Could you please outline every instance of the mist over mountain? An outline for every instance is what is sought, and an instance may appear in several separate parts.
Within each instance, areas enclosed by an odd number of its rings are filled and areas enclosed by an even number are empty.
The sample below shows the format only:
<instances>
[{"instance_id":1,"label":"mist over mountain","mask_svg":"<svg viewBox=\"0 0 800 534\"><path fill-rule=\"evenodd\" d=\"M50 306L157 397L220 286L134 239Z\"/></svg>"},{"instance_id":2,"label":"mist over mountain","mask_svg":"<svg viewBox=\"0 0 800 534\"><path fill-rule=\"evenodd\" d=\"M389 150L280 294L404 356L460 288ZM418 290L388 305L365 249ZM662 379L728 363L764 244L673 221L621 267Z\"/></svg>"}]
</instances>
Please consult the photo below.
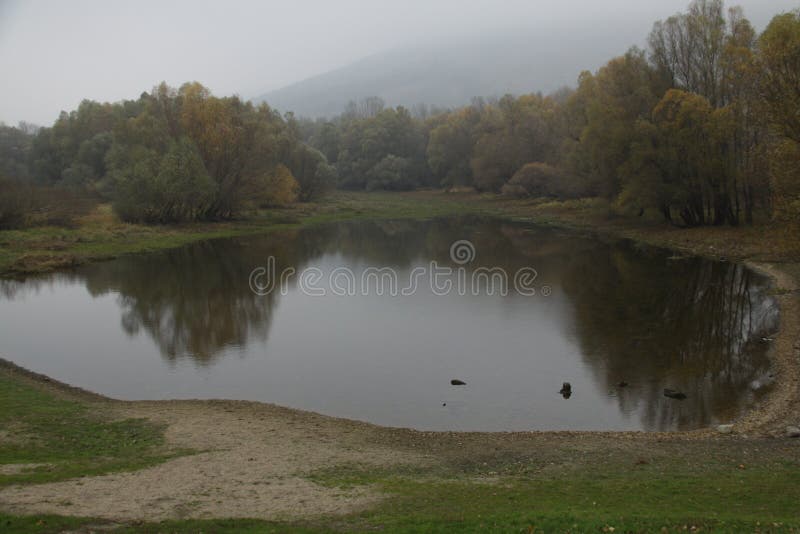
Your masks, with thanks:
<instances>
[{"instance_id":1,"label":"mist over mountain","mask_svg":"<svg viewBox=\"0 0 800 534\"><path fill-rule=\"evenodd\" d=\"M264 101L283 112L292 111L298 116L313 117L328 117L340 113L348 102L370 96L380 96L390 106L402 105L408 107L421 103L438 107L453 107L467 104L474 95L487 97L536 92L547 93L568 85L574 85L581 71L596 69L612 57L623 54L630 46L643 44L650 27L623 27L611 33L608 27L554 27L543 29L525 29L461 37L445 41L431 41L372 55L342 67L263 94L253 99L256 103Z\"/></svg>"}]
</instances>

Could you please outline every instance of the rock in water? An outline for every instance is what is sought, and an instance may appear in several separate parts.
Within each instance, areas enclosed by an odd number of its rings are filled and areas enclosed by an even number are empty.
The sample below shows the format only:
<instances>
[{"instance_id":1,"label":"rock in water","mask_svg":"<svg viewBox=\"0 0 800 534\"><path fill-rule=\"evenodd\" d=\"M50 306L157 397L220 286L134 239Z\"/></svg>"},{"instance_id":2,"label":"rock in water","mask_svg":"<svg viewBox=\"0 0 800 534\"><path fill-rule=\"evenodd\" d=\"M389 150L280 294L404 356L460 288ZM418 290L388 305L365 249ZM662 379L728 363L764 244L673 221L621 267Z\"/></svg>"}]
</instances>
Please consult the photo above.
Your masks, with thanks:
<instances>
[{"instance_id":1,"label":"rock in water","mask_svg":"<svg viewBox=\"0 0 800 534\"><path fill-rule=\"evenodd\" d=\"M664 396L670 398L679 400L683 400L687 398L685 394L679 391L667 388L665 388L663 392Z\"/></svg>"},{"instance_id":2,"label":"rock in water","mask_svg":"<svg viewBox=\"0 0 800 534\"><path fill-rule=\"evenodd\" d=\"M558 392L566 399L570 398L572 392L571 385L569 382L564 382L560 391Z\"/></svg>"},{"instance_id":3,"label":"rock in water","mask_svg":"<svg viewBox=\"0 0 800 534\"><path fill-rule=\"evenodd\" d=\"M462 386L467 384L463 381L457 379L453 379L450 383L454 386Z\"/></svg>"},{"instance_id":4,"label":"rock in water","mask_svg":"<svg viewBox=\"0 0 800 534\"><path fill-rule=\"evenodd\" d=\"M800 438L800 428L799 428L795 426L789 426L787 427L786 428L786 433L787 437L794 438Z\"/></svg>"}]
</instances>

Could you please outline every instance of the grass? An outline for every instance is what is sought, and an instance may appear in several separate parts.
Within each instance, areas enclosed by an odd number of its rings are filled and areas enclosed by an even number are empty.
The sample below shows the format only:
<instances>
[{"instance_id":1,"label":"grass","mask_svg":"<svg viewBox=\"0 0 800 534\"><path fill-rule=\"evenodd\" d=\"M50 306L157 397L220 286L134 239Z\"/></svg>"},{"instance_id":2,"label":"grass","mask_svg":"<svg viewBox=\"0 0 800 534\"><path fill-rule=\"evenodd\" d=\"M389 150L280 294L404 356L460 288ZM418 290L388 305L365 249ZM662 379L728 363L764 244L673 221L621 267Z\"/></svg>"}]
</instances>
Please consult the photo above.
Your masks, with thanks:
<instances>
[{"instance_id":1,"label":"grass","mask_svg":"<svg viewBox=\"0 0 800 534\"><path fill-rule=\"evenodd\" d=\"M289 207L261 211L243 219L223 222L174 225L147 225L123 223L116 218L108 204L100 204L87 216L77 219L74 227L42 226L19 230L0 231L0 277L45 272L93 261L113 258L124 254L137 253L177 247L200 240L268 232L276 229L312 225L333 221L366 218L421 218L481 210L481 206L453 201L440 194L410 196L387 193L337 193L316 204L301 204Z\"/></svg>"},{"instance_id":2,"label":"grass","mask_svg":"<svg viewBox=\"0 0 800 534\"><path fill-rule=\"evenodd\" d=\"M520 462L518 457L495 459L475 470L462 466L435 467L427 473L400 467L392 471L347 465L329 468L313 473L310 478L318 484L343 488L371 483L393 497L368 512L348 518L344 530L384 530L392 532L568 532L600 532L611 527L618 532L681 531L685 530L735 532L781 532L800 531L800 488L796 483L800 467L797 458L783 452L774 457L767 454L747 466L733 461L739 452L698 455L688 460L674 454L657 454L648 461L632 462L629 452L611 453L601 462L591 459L542 466L538 458Z\"/></svg>"},{"instance_id":3,"label":"grass","mask_svg":"<svg viewBox=\"0 0 800 534\"><path fill-rule=\"evenodd\" d=\"M346 488L364 484L374 485L390 496L376 507L350 516L287 523L252 520L190 520L118 525L115 532L375 532L686 532L797 532L800 528L800 489L796 483L797 464L741 469L725 463L717 464L712 461L699 471L676 463L665 470L663 465L632 468L614 463L566 473L528 476L502 476L476 480L454 471L446 475L381 469L359 469L353 466L339 466L312 474L312 480L324 485ZM5 524L5 532L53 532L104 523L97 520L47 516L17 517L0 515L0 528Z\"/></svg>"},{"instance_id":4,"label":"grass","mask_svg":"<svg viewBox=\"0 0 800 534\"><path fill-rule=\"evenodd\" d=\"M121 223L113 214L109 205L99 205L88 215L78 219L74 227L41 226L22 230L0 231L0 276L12 276L43 272L122 255L176 247L199 240L267 232L281 228L305 226L340 220L372 218L425 218L457 214L480 214L592 232L606 233L693 254L734 259L756 259L768 261L797 261L800 256L800 229L796 224L761 222L755 226L682 229L665 224L655 213L642 217L616 215L602 198L564 201L515 200L492 195L469 193L450 194L439 191L421 191L412 193L360 192L336 192L320 202L261 211L239 220L166 226Z\"/></svg>"},{"instance_id":5,"label":"grass","mask_svg":"<svg viewBox=\"0 0 800 534\"><path fill-rule=\"evenodd\" d=\"M103 414L101 406L90 406L81 402L63 399L36 386L6 374L0 374L0 469L0 486L12 484L50 482L74 477L100 474L115 471L135 470L161 462L181 452L165 450L162 427L142 419L112 420ZM25 466L12 473L6 469L16 464Z\"/></svg>"}]
</instances>

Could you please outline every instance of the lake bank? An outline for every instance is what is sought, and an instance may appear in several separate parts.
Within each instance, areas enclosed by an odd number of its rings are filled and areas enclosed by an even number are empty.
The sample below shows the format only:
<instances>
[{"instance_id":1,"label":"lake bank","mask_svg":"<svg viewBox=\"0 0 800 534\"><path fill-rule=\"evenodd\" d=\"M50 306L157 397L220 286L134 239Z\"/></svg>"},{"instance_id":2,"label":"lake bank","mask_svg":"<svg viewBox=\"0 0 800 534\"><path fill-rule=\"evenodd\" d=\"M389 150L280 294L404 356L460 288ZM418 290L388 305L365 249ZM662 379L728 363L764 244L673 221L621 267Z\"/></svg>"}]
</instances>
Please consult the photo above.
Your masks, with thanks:
<instances>
[{"instance_id":1,"label":"lake bank","mask_svg":"<svg viewBox=\"0 0 800 534\"><path fill-rule=\"evenodd\" d=\"M122 402L98 397L7 365L1 369L12 382L48 395L60 402L75 402L111 421L147 421L162 429L165 446L158 454L180 456L142 470L109 474L10 487L0 492L3 513L90 517L89 525L107 522L135 527L140 520L180 522L142 527L152 530L187 531L216 529L203 520L214 517L241 518L219 528L243 529L242 517L275 520L279 523L254 523L252 529L321 530L334 523L344 531L379 527L412 531L420 528L464 530L524 528L595 530L611 526L618 530L656 530L687 525L733 531L756 530L760 524L776 523L772 531L797 527L797 441L783 438L783 426L797 423L797 349L800 321L796 267L780 263L753 265L774 277L781 308L781 332L774 340L778 383L766 405L749 413L728 436L709 429L685 433L586 432L451 433L391 429L253 402L219 401ZM641 230L613 220L606 228L596 221L596 206L532 210L530 206L478 196L439 199L430 193L387 198L385 206L371 211L355 207L374 197L356 195L330 214L309 213L305 225L340 217L420 217L452 213L476 213L521 218L627 238L640 231L640 242L661 246L673 242L680 253L718 254L736 260L790 258L792 252L773 253L754 238L745 238L726 251L727 229L695 232L651 226ZM14 516L11 525L31 526ZM410 199L419 200L413 209L403 204ZM37 468L47 473L46 461Z\"/></svg>"},{"instance_id":2,"label":"lake bank","mask_svg":"<svg viewBox=\"0 0 800 534\"><path fill-rule=\"evenodd\" d=\"M369 193L337 192L317 203L301 204L265 211L242 220L181 225L142 225L122 223L115 218L108 205L101 205L91 214L78 220L74 227L38 227L0 232L0 276L22 276L77 266L88 262L109 259L122 255L172 248L205 239L262 233L283 228L294 228L327 222L366 218L381 219L423 218L459 214L487 215L628 239L689 254L740 261L749 260L765 262L800 262L800 228L795 224L762 223L755 226L680 228L666 224L657 217L622 217L611 214L606 203L596 199L560 202L545 202L534 200L515 200L493 195L421 191L405 193Z\"/></svg>"}]
</instances>

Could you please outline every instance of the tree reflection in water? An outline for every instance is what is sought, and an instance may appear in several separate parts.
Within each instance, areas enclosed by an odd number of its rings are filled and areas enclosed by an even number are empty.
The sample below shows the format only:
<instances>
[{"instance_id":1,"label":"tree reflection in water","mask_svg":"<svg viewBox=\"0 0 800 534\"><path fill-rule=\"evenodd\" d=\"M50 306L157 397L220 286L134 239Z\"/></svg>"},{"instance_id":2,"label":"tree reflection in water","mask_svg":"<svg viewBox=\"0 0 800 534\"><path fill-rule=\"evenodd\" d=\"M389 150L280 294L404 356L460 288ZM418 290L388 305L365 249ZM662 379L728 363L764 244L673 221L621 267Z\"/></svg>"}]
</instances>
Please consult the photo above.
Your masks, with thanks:
<instances>
[{"instance_id":1,"label":"tree reflection in water","mask_svg":"<svg viewBox=\"0 0 800 534\"><path fill-rule=\"evenodd\" d=\"M477 249L477 259L466 268L501 267L512 273L523 266L535 267L539 279L567 299L569 312L557 322L578 349L579 357L600 387L609 391L623 413L637 414L646 430L693 428L734 418L763 392L769 375L768 346L760 340L776 330L779 315L765 278L739 265L696 258L671 259L668 253L623 242L603 242L554 231L484 219L464 217L419 222L395 221L342 223L241 238L208 241L170 251L122 258L112 262L90 265L70 273L23 282L2 281L0 293L5 300L63 278L84 282L92 295L116 294L122 311L121 326L130 336L144 331L156 342L165 360L191 359L196 365L208 367L228 349L266 341L281 296L278 291L262 297L253 293L248 284L250 272L274 255L278 271L290 266L299 271L325 256L338 258L345 266L368 265L407 271L432 260L455 267L449 257L450 243L468 238ZM682 390L689 398L680 402L663 396L664 387ZM511 294L504 301L510 310L526 297ZM533 298L529 306L547 306L546 300ZM623 380L629 387L616 387Z\"/></svg>"},{"instance_id":2,"label":"tree reflection in water","mask_svg":"<svg viewBox=\"0 0 800 534\"><path fill-rule=\"evenodd\" d=\"M764 339L778 328L777 302L769 294L769 283L766 278L738 264L694 258L675 258L662 251L620 243L609 246L585 239L582 247L568 246L559 251L557 244L569 242L547 233L505 228L518 250L533 251L532 262L546 270L548 280L556 278L573 305L574 319L571 324L583 359L593 371L598 383L617 396L621 410L628 413L640 412L644 427L653 430L694 428L735 418L745 403L752 403L769 381L770 366ZM685 392L688 399L678 402L664 397L663 390L668 387ZM618 388L617 383L629 382L630 387Z\"/></svg>"}]
</instances>

